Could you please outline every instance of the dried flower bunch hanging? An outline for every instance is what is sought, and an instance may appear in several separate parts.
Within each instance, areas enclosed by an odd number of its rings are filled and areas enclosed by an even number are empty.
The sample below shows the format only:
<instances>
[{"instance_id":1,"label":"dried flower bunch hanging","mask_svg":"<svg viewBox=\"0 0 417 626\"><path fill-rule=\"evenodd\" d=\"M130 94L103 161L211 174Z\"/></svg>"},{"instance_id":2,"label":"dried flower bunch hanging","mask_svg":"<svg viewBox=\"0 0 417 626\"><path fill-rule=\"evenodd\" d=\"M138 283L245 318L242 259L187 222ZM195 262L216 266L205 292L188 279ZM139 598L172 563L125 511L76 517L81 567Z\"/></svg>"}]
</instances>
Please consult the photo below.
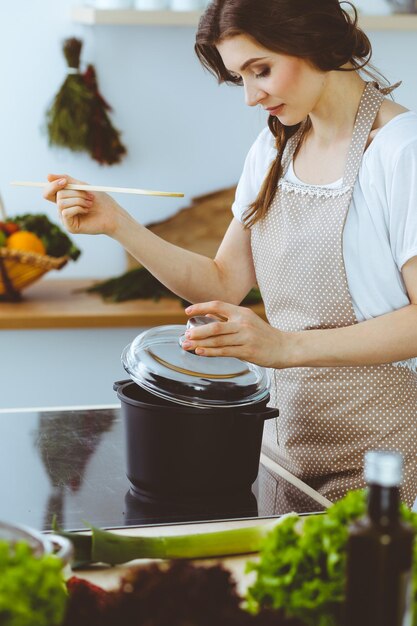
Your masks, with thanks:
<instances>
[{"instance_id":1,"label":"dried flower bunch hanging","mask_svg":"<svg viewBox=\"0 0 417 626\"><path fill-rule=\"evenodd\" d=\"M91 107L90 130L90 151L92 158L102 164L106 164L110 165L120 162L123 157L126 153L126 149L120 140L120 132L113 127L108 114L112 109L103 97L99 91L96 73L94 66L90 64L83 75L83 78L92 96Z\"/></svg>"},{"instance_id":2,"label":"dried flower bunch hanging","mask_svg":"<svg viewBox=\"0 0 417 626\"><path fill-rule=\"evenodd\" d=\"M109 118L108 114L112 109L99 92L96 74L93 66L89 65L85 73L80 73L80 60L82 45L82 41L76 38L70 38L64 41L63 52L68 65L68 74L47 113L47 127L50 144L68 148L74 151L87 151L93 159L102 164L112 165L119 162L126 153L126 149L120 140L120 132L113 127Z\"/></svg>"}]
</instances>

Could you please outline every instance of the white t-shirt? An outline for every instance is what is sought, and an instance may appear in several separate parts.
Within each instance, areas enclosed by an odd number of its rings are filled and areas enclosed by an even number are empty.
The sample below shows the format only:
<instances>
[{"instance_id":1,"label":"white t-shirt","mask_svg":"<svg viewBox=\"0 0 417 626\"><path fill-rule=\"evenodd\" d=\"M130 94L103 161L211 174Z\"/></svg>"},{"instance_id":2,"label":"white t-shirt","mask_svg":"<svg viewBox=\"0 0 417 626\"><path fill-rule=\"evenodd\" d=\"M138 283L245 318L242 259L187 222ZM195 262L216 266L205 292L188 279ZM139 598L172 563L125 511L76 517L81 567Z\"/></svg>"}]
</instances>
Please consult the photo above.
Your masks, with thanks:
<instances>
[{"instance_id":1,"label":"white t-shirt","mask_svg":"<svg viewBox=\"0 0 417 626\"><path fill-rule=\"evenodd\" d=\"M363 156L343 234L343 253L348 283L355 313L360 322L402 308L410 303L401 274L401 268L409 259L417 255L417 114L409 111L395 117L380 129ZM275 139L267 127L261 132L248 153L237 189L232 211L235 217L240 221L248 206L255 200L270 165L276 156ZM285 175L286 179L303 184L295 175L292 164ZM331 184L317 187L332 188L341 186L342 179Z\"/></svg>"}]
</instances>

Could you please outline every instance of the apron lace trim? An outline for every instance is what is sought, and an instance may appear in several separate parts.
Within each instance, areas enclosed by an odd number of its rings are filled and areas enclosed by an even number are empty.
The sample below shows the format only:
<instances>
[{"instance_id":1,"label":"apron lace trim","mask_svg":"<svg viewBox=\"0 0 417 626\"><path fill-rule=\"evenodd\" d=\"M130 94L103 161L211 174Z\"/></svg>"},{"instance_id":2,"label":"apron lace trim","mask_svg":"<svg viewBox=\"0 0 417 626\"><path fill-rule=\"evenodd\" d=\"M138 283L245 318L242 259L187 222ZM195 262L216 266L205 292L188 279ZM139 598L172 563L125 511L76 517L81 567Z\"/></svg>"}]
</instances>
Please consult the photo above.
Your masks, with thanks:
<instances>
[{"instance_id":1,"label":"apron lace trim","mask_svg":"<svg viewBox=\"0 0 417 626\"><path fill-rule=\"evenodd\" d=\"M282 188L283 191L297 194L298 195L320 198L333 198L343 196L350 191L350 186L343 186L339 188L327 188L322 186L310 185L300 185L281 178L277 186Z\"/></svg>"}]
</instances>

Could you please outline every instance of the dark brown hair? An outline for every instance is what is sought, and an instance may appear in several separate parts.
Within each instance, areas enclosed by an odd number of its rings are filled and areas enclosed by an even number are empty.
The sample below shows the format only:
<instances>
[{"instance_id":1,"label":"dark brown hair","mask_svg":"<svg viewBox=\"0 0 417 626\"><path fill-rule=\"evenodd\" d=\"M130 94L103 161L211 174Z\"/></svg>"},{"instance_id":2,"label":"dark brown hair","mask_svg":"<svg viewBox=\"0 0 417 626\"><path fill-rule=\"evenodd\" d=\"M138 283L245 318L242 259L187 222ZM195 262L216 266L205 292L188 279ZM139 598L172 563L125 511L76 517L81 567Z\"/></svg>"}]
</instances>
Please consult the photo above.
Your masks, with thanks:
<instances>
[{"instance_id":1,"label":"dark brown hair","mask_svg":"<svg viewBox=\"0 0 417 626\"><path fill-rule=\"evenodd\" d=\"M200 19L196 37L195 51L202 65L216 76L220 83L241 84L241 79L228 72L216 47L222 40L241 34L249 35L263 46L275 52L305 59L321 71L362 71L378 83L387 81L370 64L372 53L371 43L365 33L359 28L357 10L348 2L343 2L351 8L351 13L344 9L338 0L213 0ZM299 129L300 125L284 126L276 116L269 116L268 125L276 139L277 157L272 164L255 201L249 206L244 218L245 226L250 227L265 215L275 195L279 179L282 175L282 155L288 139ZM303 137L311 126L308 119L303 132Z\"/></svg>"}]
</instances>

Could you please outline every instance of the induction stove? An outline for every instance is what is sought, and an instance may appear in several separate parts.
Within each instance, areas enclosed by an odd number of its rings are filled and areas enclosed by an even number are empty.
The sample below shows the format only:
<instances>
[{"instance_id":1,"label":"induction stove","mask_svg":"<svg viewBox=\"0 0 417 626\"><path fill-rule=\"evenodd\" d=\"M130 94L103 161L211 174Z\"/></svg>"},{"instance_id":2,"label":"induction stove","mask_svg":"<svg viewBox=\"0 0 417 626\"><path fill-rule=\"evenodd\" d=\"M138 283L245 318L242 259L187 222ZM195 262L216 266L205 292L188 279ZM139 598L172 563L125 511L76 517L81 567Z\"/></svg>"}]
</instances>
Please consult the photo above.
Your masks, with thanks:
<instances>
[{"instance_id":1,"label":"induction stove","mask_svg":"<svg viewBox=\"0 0 417 626\"><path fill-rule=\"evenodd\" d=\"M68 408L0 411L0 521L26 525L39 530L51 530L54 518L58 527L68 530L83 530L89 525L106 528L243 519L252 519L274 517L293 511L302 514L321 512L324 506L261 463L257 480L247 494L229 494L221 498L202 497L183 502L140 499L132 493L125 471L125 436L120 409L114 406L93 408Z\"/></svg>"}]
</instances>

